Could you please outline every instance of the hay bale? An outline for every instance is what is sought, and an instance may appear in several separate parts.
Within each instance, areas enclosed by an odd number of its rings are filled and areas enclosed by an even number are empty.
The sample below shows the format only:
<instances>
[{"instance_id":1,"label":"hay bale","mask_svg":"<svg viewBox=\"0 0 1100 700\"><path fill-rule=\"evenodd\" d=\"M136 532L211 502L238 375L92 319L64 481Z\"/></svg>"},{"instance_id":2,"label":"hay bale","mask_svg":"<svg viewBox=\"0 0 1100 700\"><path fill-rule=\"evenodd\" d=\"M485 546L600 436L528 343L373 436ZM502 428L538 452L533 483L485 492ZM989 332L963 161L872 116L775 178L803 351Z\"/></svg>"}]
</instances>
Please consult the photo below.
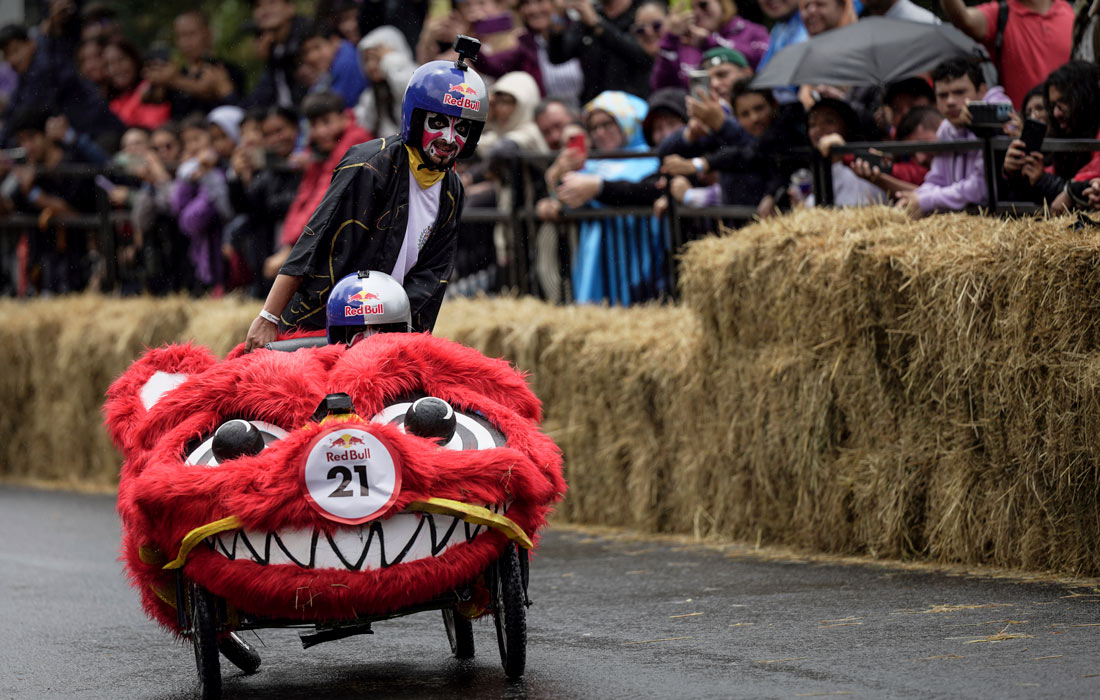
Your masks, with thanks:
<instances>
[{"instance_id":1,"label":"hay bale","mask_svg":"<svg viewBox=\"0 0 1100 700\"><path fill-rule=\"evenodd\" d=\"M559 307L531 299L448 300L436 331L492 356L504 357L531 374L532 388L545 404L545 428L563 449L570 492L559 510L567 518L581 522L626 525L652 531L668 530L677 508L671 497L683 472L692 470L694 452L683 442L693 433L688 425L705 406L699 393L699 327L693 316L675 308L653 306L619 309L584 306Z\"/></svg>"},{"instance_id":2,"label":"hay bale","mask_svg":"<svg viewBox=\"0 0 1100 700\"><path fill-rule=\"evenodd\" d=\"M190 306L187 322L176 340L190 341L209 347L213 353L223 357L231 350L244 341L251 323L256 318L261 306L261 301L244 297L231 296L220 300L205 299L194 303Z\"/></svg>"},{"instance_id":3,"label":"hay bale","mask_svg":"<svg viewBox=\"0 0 1100 700\"><path fill-rule=\"evenodd\" d=\"M749 448L734 470L753 490L742 510L716 511L715 531L744 539L754 524L764 540L847 553L931 557L943 560L1091 573L1099 569L1097 495L1096 395L1100 244L1059 221L1006 221L951 215L912 223L887 210L857 210L820 214L803 213L695 243L684 256L684 304L700 315L710 361L727 363L716 375L722 401L713 427L732 425L729 457L738 443ZM756 385L770 371L767 354L791 356L792 379Z\"/></svg>"},{"instance_id":4,"label":"hay bale","mask_svg":"<svg viewBox=\"0 0 1100 700\"><path fill-rule=\"evenodd\" d=\"M79 295L60 300L6 301L0 331L0 347L13 350L10 356L17 368L3 384L5 404L14 410L5 411L2 470L4 476L37 478L71 484L86 483L98 484L113 483L120 462L101 427L100 409L107 386L147 347L159 345L177 336L185 321L187 304L185 300L113 299L92 295Z\"/></svg>"},{"instance_id":5,"label":"hay bale","mask_svg":"<svg viewBox=\"0 0 1100 700\"><path fill-rule=\"evenodd\" d=\"M0 374L0 397L7 408L0 419L0 435L5 436L0 451L0 477L31 478L72 485L109 485L116 483L120 459L101 426L100 407L109 384L147 348L193 338L223 353L242 341L257 304L241 300L195 301L184 297L119 299L89 294L56 299L0 302L0 345L9 361L9 371Z\"/></svg>"}]
</instances>

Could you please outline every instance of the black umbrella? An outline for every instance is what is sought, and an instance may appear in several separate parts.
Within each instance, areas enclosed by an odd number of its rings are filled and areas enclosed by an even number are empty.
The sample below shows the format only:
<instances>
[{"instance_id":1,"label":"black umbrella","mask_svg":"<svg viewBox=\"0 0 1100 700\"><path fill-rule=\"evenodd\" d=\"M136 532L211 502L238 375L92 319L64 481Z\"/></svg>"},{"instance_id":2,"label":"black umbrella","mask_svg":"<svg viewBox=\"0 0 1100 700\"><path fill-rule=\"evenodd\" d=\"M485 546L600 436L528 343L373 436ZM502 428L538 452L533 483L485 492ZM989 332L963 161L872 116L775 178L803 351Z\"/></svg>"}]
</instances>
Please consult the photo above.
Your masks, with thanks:
<instances>
[{"instance_id":1,"label":"black umbrella","mask_svg":"<svg viewBox=\"0 0 1100 700\"><path fill-rule=\"evenodd\" d=\"M956 56L975 56L987 61L985 49L954 27L946 24L936 25L872 17L843 27L824 32L804 42L786 47L777 53L756 76L752 84L755 89L806 84L846 85L882 85L929 71L944 60Z\"/></svg>"}]
</instances>

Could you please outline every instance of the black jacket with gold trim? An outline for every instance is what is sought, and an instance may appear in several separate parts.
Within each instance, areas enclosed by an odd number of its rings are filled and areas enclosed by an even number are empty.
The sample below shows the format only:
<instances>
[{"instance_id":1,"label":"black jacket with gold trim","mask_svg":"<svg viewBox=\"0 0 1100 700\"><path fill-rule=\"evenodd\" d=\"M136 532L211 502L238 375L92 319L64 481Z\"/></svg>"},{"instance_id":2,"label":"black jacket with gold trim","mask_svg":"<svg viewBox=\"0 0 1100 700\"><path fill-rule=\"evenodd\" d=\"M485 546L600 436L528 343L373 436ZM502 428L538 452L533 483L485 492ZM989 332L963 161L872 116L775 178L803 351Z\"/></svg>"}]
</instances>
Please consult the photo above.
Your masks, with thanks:
<instances>
[{"instance_id":1,"label":"black jacket with gold trim","mask_svg":"<svg viewBox=\"0 0 1100 700\"><path fill-rule=\"evenodd\" d=\"M394 268L406 234L409 200L409 156L400 137L393 136L373 140L350 148L334 173L326 193L279 273L303 278L302 283L281 315L280 329L284 331L324 329L325 325L325 306L330 290L342 277L360 270L377 270L388 273ZM406 276L403 285L410 299L413 330L419 332L433 329L453 267L457 241L457 228L463 207L464 193L459 177L449 168L441 184L439 209L435 222L414 266Z\"/></svg>"}]
</instances>

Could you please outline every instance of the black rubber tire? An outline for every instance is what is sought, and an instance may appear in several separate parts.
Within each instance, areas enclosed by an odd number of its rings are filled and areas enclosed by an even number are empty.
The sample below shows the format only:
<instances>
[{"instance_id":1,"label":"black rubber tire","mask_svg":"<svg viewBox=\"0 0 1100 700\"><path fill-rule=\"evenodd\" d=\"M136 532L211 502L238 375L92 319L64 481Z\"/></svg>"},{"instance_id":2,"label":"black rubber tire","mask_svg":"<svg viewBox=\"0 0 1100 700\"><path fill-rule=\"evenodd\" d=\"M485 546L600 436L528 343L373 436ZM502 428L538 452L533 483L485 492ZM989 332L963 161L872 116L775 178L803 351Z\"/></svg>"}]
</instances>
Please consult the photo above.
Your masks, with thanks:
<instances>
[{"instance_id":1,"label":"black rubber tire","mask_svg":"<svg viewBox=\"0 0 1100 700\"><path fill-rule=\"evenodd\" d=\"M234 633L227 633L220 641L219 648L223 656L229 661L246 674L256 673L261 664L261 658L258 652L254 647Z\"/></svg>"},{"instance_id":2,"label":"black rubber tire","mask_svg":"<svg viewBox=\"0 0 1100 700\"><path fill-rule=\"evenodd\" d=\"M197 671L203 700L220 700L222 687L218 641L219 634L216 601L213 595L193 582L189 588L188 595L193 644Z\"/></svg>"},{"instance_id":3,"label":"black rubber tire","mask_svg":"<svg viewBox=\"0 0 1100 700\"><path fill-rule=\"evenodd\" d=\"M495 575L491 576L490 589L492 597L494 621L501 660L506 676L513 680L520 678L524 673L526 661L526 614L525 599L520 568L515 545L509 543L507 548L495 566Z\"/></svg>"},{"instance_id":4,"label":"black rubber tire","mask_svg":"<svg viewBox=\"0 0 1100 700\"><path fill-rule=\"evenodd\" d=\"M472 622L454 608L447 608L442 610L445 628L452 653L456 659L472 659L475 655L475 649Z\"/></svg>"}]
</instances>

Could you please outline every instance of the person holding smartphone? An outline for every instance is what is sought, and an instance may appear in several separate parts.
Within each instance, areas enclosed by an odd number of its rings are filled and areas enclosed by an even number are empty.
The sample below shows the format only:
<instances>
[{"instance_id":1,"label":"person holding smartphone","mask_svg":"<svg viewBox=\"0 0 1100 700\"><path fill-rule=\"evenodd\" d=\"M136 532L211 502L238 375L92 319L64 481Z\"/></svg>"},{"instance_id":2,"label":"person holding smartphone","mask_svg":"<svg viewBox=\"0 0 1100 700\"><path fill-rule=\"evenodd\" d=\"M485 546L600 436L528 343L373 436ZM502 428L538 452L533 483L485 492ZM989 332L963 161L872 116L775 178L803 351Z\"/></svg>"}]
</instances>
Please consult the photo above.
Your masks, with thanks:
<instances>
[{"instance_id":1,"label":"person holding smartphone","mask_svg":"<svg viewBox=\"0 0 1100 700\"><path fill-rule=\"evenodd\" d=\"M915 218L937 211L960 211L971 205L985 206L988 202L988 193L985 180L983 158L980 150L967 152L937 154L922 185L915 190L896 192L897 207ZM934 69L932 75L937 107L945 118L937 131L937 140L972 140L977 138L971 129L972 119L967 105L976 101L996 105L1010 102L1001 86L987 86L980 64L964 56L943 61Z\"/></svg>"},{"instance_id":2,"label":"person holding smartphone","mask_svg":"<svg viewBox=\"0 0 1100 700\"><path fill-rule=\"evenodd\" d=\"M170 105L172 118L177 121L196 112L205 114L222 104L235 104L244 90L245 76L243 70L237 65L212 57L213 36L207 15L199 9L191 9L177 15L172 25L173 41L183 65L177 65L166 51L151 51L147 57L144 75L154 88L154 95L167 100Z\"/></svg>"},{"instance_id":3,"label":"person holding smartphone","mask_svg":"<svg viewBox=\"0 0 1100 700\"><path fill-rule=\"evenodd\" d=\"M652 89L672 86L689 88L688 75L692 68L702 63L704 54L713 48L722 47L734 50L745 59L745 68L753 69L760 61L768 47L769 34L765 28L739 16L737 5L733 0L694 0L691 9L670 14L660 44L660 49L651 80Z\"/></svg>"},{"instance_id":4,"label":"person holding smartphone","mask_svg":"<svg viewBox=\"0 0 1100 700\"><path fill-rule=\"evenodd\" d=\"M550 61L547 50L548 36L555 21L559 21L561 11L560 2L553 0L519 0L518 12L523 22L525 31L519 35L515 48L497 51L485 51L479 56L478 67L486 76L499 77L514 71L522 71L531 75L535 80L543 97L549 95L577 100L584 82L580 61L576 58L557 64Z\"/></svg>"},{"instance_id":5,"label":"person holding smartphone","mask_svg":"<svg viewBox=\"0 0 1100 700\"><path fill-rule=\"evenodd\" d=\"M640 44L631 30L638 5L635 0L602 0L598 6L590 0L564 0L567 22L552 25L548 43L548 57L551 63L561 64L575 58L580 60L584 81L580 96L581 103L588 103L598 95L609 90L620 90L644 98L650 94L649 76L653 68L653 58Z\"/></svg>"},{"instance_id":6,"label":"person holding smartphone","mask_svg":"<svg viewBox=\"0 0 1100 700\"><path fill-rule=\"evenodd\" d=\"M1039 204L1052 202L1063 192L1066 185L1089 161L1090 153L1055 153L1047 157L1040 151L1046 126L1037 120L1027 119L1021 138L1013 140L1005 156L1004 175L1015 199ZM1048 76L1043 86L1044 99L1050 116L1049 135L1053 138L1095 138L1100 127L1100 68L1091 62L1076 60L1063 65Z\"/></svg>"}]
</instances>

